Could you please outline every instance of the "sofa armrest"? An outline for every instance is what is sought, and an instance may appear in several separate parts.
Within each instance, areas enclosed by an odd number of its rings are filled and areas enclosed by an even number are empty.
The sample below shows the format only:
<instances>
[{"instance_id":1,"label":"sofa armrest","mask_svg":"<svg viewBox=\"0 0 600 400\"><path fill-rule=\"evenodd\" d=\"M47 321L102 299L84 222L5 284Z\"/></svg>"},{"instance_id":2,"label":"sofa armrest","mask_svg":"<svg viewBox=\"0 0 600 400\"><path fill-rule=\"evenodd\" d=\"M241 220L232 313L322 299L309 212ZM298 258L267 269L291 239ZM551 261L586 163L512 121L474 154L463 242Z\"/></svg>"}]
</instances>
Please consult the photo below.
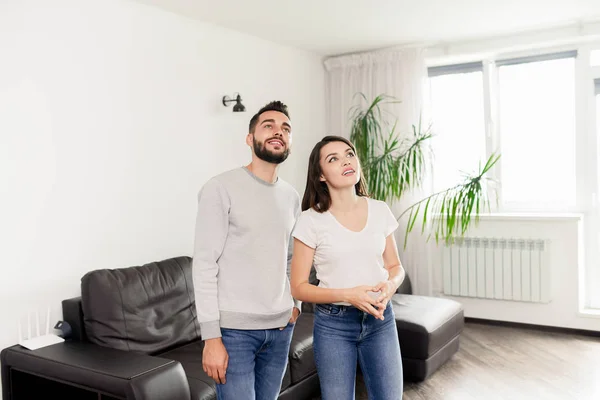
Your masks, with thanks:
<instances>
[{"instance_id":1,"label":"sofa armrest","mask_svg":"<svg viewBox=\"0 0 600 400\"><path fill-rule=\"evenodd\" d=\"M190 400L190 390L186 375L180 363L172 360L108 348L89 343L73 342L65 342L31 351L18 345L2 350L2 370L7 371L3 375L3 387L10 384L10 370L13 369L33 374L49 379L77 385L110 395L131 400Z\"/></svg>"},{"instance_id":2,"label":"sofa armrest","mask_svg":"<svg viewBox=\"0 0 600 400\"><path fill-rule=\"evenodd\" d=\"M411 295L413 294L412 285L411 281L408 275L407 273L402 283L398 288L396 292L396 294L404 294Z\"/></svg>"},{"instance_id":3,"label":"sofa armrest","mask_svg":"<svg viewBox=\"0 0 600 400\"><path fill-rule=\"evenodd\" d=\"M8 353L8 349L5 349L0 352L0 370L1 386L2 390L0 399L11 399L10 382L10 368L6 364L5 358L7 353Z\"/></svg>"},{"instance_id":4,"label":"sofa armrest","mask_svg":"<svg viewBox=\"0 0 600 400\"><path fill-rule=\"evenodd\" d=\"M70 337L71 339L83 342L87 342L88 340L85 330L85 326L82 305L81 297L67 299L62 301L63 318L70 326L72 330Z\"/></svg>"},{"instance_id":5,"label":"sofa armrest","mask_svg":"<svg viewBox=\"0 0 600 400\"><path fill-rule=\"evenodd\" d=\"M301 307L301 312L304 313L310 313L314 314L314 309L315 305L312 303L302 302Z\"/></svg>"}]
</instances>

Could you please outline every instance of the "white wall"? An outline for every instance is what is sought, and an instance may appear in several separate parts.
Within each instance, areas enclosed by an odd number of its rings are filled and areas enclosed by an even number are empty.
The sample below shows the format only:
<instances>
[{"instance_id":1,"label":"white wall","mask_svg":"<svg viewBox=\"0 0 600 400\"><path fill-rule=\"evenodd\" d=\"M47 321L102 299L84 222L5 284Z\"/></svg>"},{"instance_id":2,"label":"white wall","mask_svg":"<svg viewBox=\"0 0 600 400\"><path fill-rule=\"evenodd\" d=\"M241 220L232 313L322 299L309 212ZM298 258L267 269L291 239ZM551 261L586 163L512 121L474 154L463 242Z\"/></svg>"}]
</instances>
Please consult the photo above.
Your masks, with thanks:
<instances>
[{"instance_id":1,"label":"white wall","mask_svg":"<svg viewBox=\"0 0 600 400\"><path fill-rule=\"evenodd\" d=\"M433 253L430 266L433 272L430 283L434 295L451 298L461 303L467 317L589 330L600 330L600 318L580 314L581 304L579 296L581 290L582 266L585 262L582 250L583 231L585 220L582 215L520 215L510 216L498 214L483 217L478 225L469 231L468 237L543 239L548 241L546 261L542 267L549 272L550 286L550 302L544 303L447 296L443 295L443 262L442 247L431 246Z\"/></svg>"},{"instance_id":2,"label":"white wall","mask_svg":"<svg viewBox=\"0 0 600 400\"><path fill-rule=\"evenodd\" d=\"M519 57L524 54L532 55L539 51L541 54L548 53L548 49L559 52L562 47L568 50L590 43L597 43L600 39L600 22L596 21L578 22L563 27L532 31L526 33L518 32L511 35L506 35L431 45L426 49L428 66L432 66L474 61L479 61L483 59L496 57L507 58Z\"/></svg>"},{"instance_id":3,"label":"white wall","mask_svg":"<svg viewBox=\"0 0 600 400\"><path fill-rule=\"evenodd\" d=\"M316 141L325 135L324 73L320 57L181 17L150 6L119 0L86 1L72 0L3 0L0 4L0 234L2 268L0 278L0 349L17 341L17 318L33 307L52 307L52 321L60 318L60 300L79 295L80 277L87 271L99 268L119 268L192 253L197 191L209 177L224 170L248 163L250 153L244 142L250 116L270 100L281 99L289 105L295 133L293 152L280 173L303 194L308 153ZM231 95L240 91L248 112L235 114L220 103L223 95Z\"/></svg>"}]
</instances>

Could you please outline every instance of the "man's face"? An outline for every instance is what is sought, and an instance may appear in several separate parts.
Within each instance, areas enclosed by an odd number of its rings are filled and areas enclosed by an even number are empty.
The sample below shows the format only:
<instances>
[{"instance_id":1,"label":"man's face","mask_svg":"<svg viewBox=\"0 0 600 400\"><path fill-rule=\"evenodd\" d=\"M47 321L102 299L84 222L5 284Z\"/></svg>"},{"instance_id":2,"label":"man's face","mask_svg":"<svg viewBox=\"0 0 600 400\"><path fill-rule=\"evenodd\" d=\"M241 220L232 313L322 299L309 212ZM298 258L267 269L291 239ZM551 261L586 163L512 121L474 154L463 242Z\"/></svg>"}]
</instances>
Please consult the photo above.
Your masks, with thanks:
<instances>
[{"instance_id":1,"label":"man's face","mask_svg":"<svg viewBox=\"0 0 600 400\"><path fill-rule=\"evenodd\" d=\"M268 111L261 114L255 129L254 133L249 133L247 139L247 144L252 147L253 151L257 157L269 163L278 164L283 162L289 156L292 139L291 123L288 117L283 113L276 111Z\"/></svg>"}]
</instances>

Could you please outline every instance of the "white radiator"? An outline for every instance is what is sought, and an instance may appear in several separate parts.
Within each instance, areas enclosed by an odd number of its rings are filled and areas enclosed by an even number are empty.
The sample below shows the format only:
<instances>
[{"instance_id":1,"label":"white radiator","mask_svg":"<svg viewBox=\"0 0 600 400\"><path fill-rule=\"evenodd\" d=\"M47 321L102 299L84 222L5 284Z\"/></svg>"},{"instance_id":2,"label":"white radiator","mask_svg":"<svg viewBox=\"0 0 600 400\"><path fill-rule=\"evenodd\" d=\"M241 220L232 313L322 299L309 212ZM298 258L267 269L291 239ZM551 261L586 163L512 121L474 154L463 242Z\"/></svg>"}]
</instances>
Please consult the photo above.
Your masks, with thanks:
<instances>
[{"instance_id":1,"label":"white radiator","mask_svg":"<svg viewBox=\"0 0 600 400\"><path fill-rule=\"evenodd\" d=\"M442 265L443 293L449 296L456 296L546 303L550 301L550 274L548 254L548 242L542 239L468 237L455 239L454 243L443 248Z\"/></svg>"}]
</instances>

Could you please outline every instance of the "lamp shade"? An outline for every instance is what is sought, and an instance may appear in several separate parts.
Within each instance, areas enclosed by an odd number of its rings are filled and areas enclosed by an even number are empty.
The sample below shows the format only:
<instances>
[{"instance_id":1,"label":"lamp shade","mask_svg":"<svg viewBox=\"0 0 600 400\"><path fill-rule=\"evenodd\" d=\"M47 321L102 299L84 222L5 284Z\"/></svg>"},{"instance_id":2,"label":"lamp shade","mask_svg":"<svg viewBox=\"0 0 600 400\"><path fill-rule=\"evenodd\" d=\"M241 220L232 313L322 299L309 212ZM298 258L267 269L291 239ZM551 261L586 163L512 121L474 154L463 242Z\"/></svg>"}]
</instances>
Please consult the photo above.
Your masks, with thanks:
<instances>
[{"instance_id":1,"label":"lamp shade","mask_svg":"<svg viewBox=\"0 0 600 400\"><path fill-rule=\"evenodd\" d=\"M246 110L245 106L240 102L242 101L238 101L233 107L233 112L245 112Z\"/></svg>"}]
</instances>

